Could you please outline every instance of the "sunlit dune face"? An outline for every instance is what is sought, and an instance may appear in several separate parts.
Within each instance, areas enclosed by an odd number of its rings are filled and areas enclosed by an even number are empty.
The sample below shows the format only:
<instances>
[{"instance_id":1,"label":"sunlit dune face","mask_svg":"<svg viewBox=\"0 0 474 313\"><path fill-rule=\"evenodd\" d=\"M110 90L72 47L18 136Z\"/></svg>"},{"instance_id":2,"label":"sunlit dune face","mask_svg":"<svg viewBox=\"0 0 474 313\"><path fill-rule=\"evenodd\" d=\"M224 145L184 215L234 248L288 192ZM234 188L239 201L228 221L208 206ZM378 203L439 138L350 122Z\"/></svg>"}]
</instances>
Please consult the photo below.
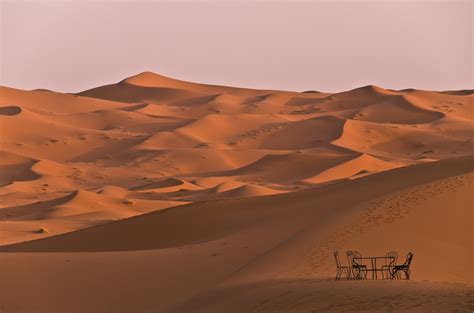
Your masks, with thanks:
<instances>
[{"instance_id":1,"label":"sunlit dune face","mask_svg":"<svg viewBox=\"0 0 474 313\"><path fill-rule=\"evenodd\" d=\"M415 164L472 155L472 91L438 92L411 90L394 91L371 85L339 93L303 93L218 86L194 83L171 78L151 72L144 72L113 84L99 87L76 94L65 94L42 90L24 91L5 87L1 89L0 105L2 169L0 180L1 215L9 226L2 230L2 243L10 243L44 237L189 203L222 199L277 195L351 180ZM46 227L48 232L36 232L41 227Z\"/></svg>"}]
</instances>

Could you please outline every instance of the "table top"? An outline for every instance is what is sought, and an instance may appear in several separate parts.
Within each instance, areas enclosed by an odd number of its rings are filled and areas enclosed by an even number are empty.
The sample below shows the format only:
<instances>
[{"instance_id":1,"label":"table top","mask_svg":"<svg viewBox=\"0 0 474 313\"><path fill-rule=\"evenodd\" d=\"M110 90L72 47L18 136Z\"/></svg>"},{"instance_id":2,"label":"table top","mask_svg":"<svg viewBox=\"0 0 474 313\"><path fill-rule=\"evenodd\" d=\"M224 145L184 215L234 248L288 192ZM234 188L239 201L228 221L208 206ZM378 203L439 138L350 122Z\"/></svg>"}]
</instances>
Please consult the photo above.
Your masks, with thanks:
<instances>
[{"instance_id":1,"label":"table top","mask_svg":"<svg viewBox=\"0 0 474 313\"><path fill-rule=\"evenodd\" d=\"M367 257L353 257L353 259L384 259L393 258L395 257L385 256L369 256Z\"/></svg>"}]
</instances>

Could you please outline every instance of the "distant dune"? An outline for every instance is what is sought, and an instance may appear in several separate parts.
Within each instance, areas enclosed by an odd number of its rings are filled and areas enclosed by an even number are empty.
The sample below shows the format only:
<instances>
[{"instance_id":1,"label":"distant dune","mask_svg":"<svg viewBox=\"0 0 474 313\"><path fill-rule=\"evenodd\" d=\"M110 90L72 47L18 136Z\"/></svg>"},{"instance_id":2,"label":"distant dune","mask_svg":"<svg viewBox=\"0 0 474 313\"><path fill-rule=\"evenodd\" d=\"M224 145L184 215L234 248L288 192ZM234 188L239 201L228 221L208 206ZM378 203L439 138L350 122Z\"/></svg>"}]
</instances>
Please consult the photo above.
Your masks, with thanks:
<instances>
[{"instance_id":1,"label":"distant dune","mask_svg":"<svg viewBox=\"0 0 474 313\"><path fill-rule=\"evenodd\" d=\"M428 312L472 311L474 286L472 229L474 169L474 91L390 90L371 85L339 93L260 90L184 82L147 71L116 83L69 95L40 89L29 91L0 87L0 299L0 312L317 312L378 311L374 304L383 302L391 311ZM332 249L357 249L370 256L398 250L401 262L408 251L414 251L413 282L332 282L334 267Z\"/></svg>"}]
</instances>

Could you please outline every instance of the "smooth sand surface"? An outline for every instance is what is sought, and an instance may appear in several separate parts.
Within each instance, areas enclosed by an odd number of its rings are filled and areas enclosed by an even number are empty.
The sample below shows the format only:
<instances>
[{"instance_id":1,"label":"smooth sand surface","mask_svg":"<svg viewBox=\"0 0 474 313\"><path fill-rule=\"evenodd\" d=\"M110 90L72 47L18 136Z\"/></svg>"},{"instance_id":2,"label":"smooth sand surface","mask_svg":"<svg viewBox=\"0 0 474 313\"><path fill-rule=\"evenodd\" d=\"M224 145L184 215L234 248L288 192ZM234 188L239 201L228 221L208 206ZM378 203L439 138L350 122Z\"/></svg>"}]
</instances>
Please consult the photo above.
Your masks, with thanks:
<instances>
[{"instance_id":1,"label":"smooth sand surface","mask_svg":"<svg viewBox=\"0 0 474 313\"><path fill-rule=\"evenodd\" d=\"M247 89L189 83L146 72L113 84L73 95L41 90L27 91L0 86L0 312L342 312L349 311L396 312L471 312L474 308L473 235L473 91L445 92L410 90L396 91L368 86L336 94ZM412 281L333 281L335 270L332 249L338 249L345 265L344 251L355 249L366 255L382 255L391 250L398 251L400 264L409 250L415 252Z\"/></svg>"}]
</instances>

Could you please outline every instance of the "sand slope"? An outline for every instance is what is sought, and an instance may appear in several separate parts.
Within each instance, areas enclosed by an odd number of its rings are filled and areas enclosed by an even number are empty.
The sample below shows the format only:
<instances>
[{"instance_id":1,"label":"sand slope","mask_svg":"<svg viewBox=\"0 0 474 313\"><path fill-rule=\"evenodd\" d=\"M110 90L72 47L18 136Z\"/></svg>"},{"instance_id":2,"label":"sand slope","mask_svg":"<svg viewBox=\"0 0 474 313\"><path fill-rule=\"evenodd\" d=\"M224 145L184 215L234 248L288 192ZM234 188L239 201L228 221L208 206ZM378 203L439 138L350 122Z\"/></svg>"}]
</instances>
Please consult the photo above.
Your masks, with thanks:
<instances>
[{"instance_id":1,"label":"sand slope","mask_svg":"<svg viewBox=\"0 0 474 313\"><path fill-rule=\"evenodd\" d=\"M254 307L260 307L263 312L298 312L335 307L342 311L355 307L366 310L374 309L370 302L383 299L391 308L410 308L419 312L469 308L472 278L471 261L472 241L468 239L472 228L472 220L465 220L471 209L470 197L474 181L472 157L422 164L384 172L341 183L293 193L261 197L221 200L178 207L46 239L1 247L2 251L23 251L23 253L3 253L4 265L0 271L9 282L11 275L28 265L28 272L39 276L21 276L22 284L17 286L0 285L0 289L9 291L0 295L0 300L8 308L15 304L19 312L26 312L33 305L40 311L68 311L70 307L92 312L107 310L119 312L144 311L183 312L252 312ZM396 282L353 282L335 286L327 277L333 275L334 268L330 254L333 248L348 249L355 247L365 254L378 254L394 248L403 253L412 250L416 252L413 271L414 283ZM50 288L37 293L28 304L19 305L19 298L38 287L38 278L52 271L59 274L49 281ZM451 206L451 220L446 224L445 206L448 202ZM89 302L82 301L78 292L88 289ZM78 278L85 272L95 274L97 278L84 280ZM356 297L360 294L365 295L356 301L345 301L344 297ZM398 297L392 297L395 291L407 299L400 302ZM127 297L116 300L116 293L128 293ZM438 296L447 293L457 296L444 299ZM32 264L28 262L34 254L36 262ZM439 267L432 267L434 257ZM446 253L439 254L440 244ZM67 253L67 251L85 251L81 253ZM440 233L440 222L445 230ZM423 237L418 235L423 226Z\"/></svg>"},{"instance_id":2,"label":"sand slope","mask_svg":"<svg viewBox=\"0 0 474 313\"><path fill-rule=\"evenodd\" d=\"M473 91L389 90L373 85L339 93L301 92L250 89L190 83L147 72L73 95L42 90L26 91L0 86L0 245L0 312L271 312L378 311L372 304L382 302L395 311L421 311L472 310L472 262L473 106ZM331 251L359 249L364 254L382 254L391 249L399 250L401 263L407 251L415 251L413 282L348 282L337 285L328 279L335 273ZM405 298L401 301L392 295L396 292ZM88 302L82 299L87 290Z\"/></svg>"}]
</instances>

